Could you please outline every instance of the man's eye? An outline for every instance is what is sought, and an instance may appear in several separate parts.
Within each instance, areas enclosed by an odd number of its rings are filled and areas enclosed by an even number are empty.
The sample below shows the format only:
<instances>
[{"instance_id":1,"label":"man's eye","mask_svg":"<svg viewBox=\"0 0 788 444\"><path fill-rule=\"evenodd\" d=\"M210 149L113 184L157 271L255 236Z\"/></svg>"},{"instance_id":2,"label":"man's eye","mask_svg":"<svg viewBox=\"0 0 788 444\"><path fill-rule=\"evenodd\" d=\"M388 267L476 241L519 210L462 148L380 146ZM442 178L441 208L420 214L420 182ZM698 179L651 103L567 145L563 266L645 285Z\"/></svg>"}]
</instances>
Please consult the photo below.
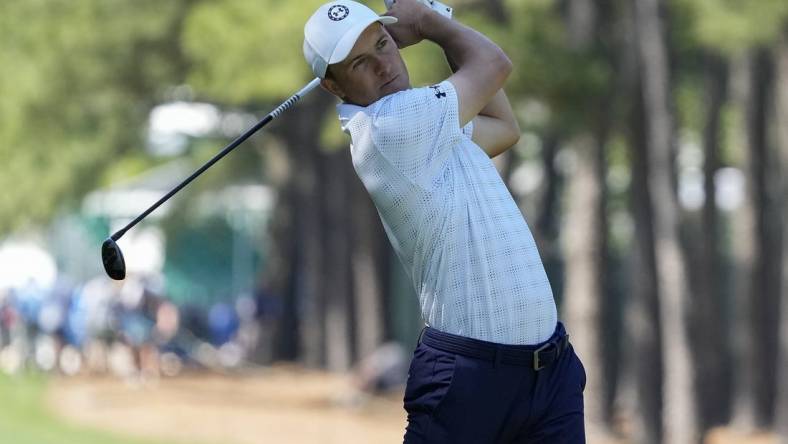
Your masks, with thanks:
<instances>
[{"instance_id":1,"label":"man's eye","mask_svg":"<svg viewBox=\"0 0 788 444\"><path fill-rule=\"evenodd\" d=\"M387 42L387 40L385 39L378 43L378 48L381 49L386 46Z\"/></svg>"}]
</instances>

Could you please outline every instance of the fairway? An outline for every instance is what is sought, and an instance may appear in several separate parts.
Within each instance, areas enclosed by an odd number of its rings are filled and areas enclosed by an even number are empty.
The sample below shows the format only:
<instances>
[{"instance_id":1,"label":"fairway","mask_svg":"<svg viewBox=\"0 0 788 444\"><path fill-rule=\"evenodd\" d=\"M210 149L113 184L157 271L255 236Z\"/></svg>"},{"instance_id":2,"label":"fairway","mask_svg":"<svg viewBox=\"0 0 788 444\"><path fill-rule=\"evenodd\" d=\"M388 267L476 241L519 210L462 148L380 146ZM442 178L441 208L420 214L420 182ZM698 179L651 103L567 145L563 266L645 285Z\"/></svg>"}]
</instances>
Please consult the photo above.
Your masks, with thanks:
<instances>
[{"instance_id":1,"label":"fairway","mask_svg":"<svg viewBox=\"0 0 788 444\"><path fill-rule=\"evenodd\" d=\"M401 442L405 421L400 392L392 393L390 397L369 399L367 403L356 404L347 402L351 383L348 375L302 369L295 366L277 366L270 369L243 375L191 374L134 387L114 378L87 379L83 378L62 379L52 383L46 395L47 403L58 416L76 424L90 425L126 435L131 434L174 442L193 443L252 444L284 443L291 444L356 444Z\"/></svg>"},{"instance_id":2,"label":"fairway","mask_svg":"<svg viewBox=\"0 0 788 444\"><path fill-rule=\"evenodd\" d=\"M179 444L172 441L154 441L133 439L86 428L70 425L56 418L45 406L44 398L48 385L47 379L41 376L27 375L13 378L0 373L0 431L0 444Z\"/></svg>"}]
</instances>

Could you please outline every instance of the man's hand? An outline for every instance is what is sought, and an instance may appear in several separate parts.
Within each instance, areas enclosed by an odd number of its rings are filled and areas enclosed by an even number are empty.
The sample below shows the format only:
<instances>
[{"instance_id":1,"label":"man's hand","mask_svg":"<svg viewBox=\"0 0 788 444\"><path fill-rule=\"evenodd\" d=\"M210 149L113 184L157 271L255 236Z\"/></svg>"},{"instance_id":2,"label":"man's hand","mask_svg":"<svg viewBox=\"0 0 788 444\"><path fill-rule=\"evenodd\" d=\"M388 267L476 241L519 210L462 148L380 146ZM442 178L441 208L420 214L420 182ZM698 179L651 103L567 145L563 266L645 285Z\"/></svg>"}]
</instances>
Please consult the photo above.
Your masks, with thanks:
<instances>
[{"instance_id":1,"label":"man's hand","mask_svg":"<svg viewBox=\"0 0 788 444\"><path fill-rule=\"evenodd\" d=\"M416 44L423 40L421 29L421 25L423 18L426 14L436 14L428 7L417 0L395 0L390 9L384 15L395 17L399 20L396 24L386 25L387 30L400 48L404 48Z\"/></svg>"}]
</instances>

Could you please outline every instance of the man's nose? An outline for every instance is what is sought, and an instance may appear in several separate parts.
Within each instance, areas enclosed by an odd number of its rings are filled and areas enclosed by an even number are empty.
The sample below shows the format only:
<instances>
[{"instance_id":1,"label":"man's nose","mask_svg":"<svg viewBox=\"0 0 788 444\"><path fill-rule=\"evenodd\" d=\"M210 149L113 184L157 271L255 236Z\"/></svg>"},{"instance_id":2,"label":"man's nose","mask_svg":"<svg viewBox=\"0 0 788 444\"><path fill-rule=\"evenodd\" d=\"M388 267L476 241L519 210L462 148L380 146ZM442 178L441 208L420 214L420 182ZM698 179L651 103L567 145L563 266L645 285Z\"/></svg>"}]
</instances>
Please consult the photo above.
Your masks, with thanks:
<instances>
[{"instance_id":1,"label":"man's nose","mask_svg":"<svg viewBox=\"0 0 788 444\"><path fill-rule=\"evenodd\" d=\"M391 71L391 64L385 59L380 57L376 57L375 62L375 73L379 76L384 77L388 76Z\"/></svg>"}]
</instances>

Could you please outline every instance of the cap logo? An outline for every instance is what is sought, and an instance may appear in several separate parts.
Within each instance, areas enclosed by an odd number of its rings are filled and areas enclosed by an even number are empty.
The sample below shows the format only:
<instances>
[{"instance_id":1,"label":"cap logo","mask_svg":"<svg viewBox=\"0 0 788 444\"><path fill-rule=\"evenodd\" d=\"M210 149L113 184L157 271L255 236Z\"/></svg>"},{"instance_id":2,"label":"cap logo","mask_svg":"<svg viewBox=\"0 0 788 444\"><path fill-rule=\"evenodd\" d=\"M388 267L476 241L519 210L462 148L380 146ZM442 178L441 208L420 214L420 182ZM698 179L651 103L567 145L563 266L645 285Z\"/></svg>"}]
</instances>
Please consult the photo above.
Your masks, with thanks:
<instances>
[{"instance_id":1,"label":"cap logo","mask_svg":"<svg viewBox=\"0 0 788 444\"><path fill-rule=\"evenodd\" d=\"M349 10L347 6L341 5L334 5L329 8L328 13L328 17L333 21L341 21L349 15Z\"/></svg>"}]
</instances>

